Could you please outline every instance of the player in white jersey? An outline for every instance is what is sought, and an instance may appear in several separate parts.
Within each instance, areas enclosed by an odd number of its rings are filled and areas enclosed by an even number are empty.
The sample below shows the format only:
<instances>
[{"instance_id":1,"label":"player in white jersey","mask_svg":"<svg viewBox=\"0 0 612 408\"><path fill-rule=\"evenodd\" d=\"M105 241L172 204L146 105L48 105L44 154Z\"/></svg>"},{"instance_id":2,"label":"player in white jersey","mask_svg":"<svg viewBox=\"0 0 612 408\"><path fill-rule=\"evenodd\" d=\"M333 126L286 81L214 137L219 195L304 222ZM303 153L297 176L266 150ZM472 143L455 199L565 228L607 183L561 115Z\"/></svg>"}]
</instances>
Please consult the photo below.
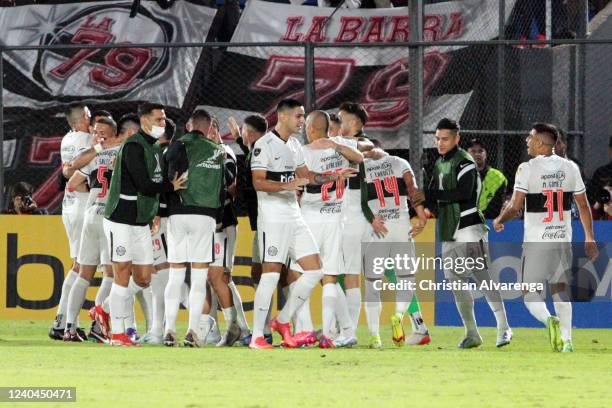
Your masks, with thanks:
<instances>
[{"instance_id":1,"label":"player in white jersey","mask_svg":"<svg viewBox=\"0 0 612 408\"><path fill-rule=\"evenodd\" d=\"M55 320L49 331L49 337L57 340L62 339L66 323L66 311L70 290L78 275L79 269L77 259L84 212L87 202L88 194L86 185L81 185L76 190L66 187L62 204L62 218L68 238L70 247L70 256L73 260L73 265L64 280ZM69 166L70 161L80 152L90 147L89 123L91 115L88 107L83 104L79 103L68 106L66 113L66 118L71 129L62 139L61 146L62 174L68 180L76 170Z\"/></svg>"},{"instance_id":2,"label":"player in white jersey","mask_svg":"<svg viewBox=\"0 0 612 408\"><path fill-rule=\"evenodd\" d=\"M366 300L365 307L370 335L370 348L380 348L379 322L381 309L380 296L380 288L377 288L376 281L382 281L382 271L374 269L376 258L381 259L416 256L413 237L419 234L425 227L427 220L423 205L424 197L417 187L412 169L406 160L395 156L387 155L375 160L366 159L364 163L364 177L362 183L367 196L362 195L364 215L370 222L376 215L384 221L387 232L378 234L371 226L363 238L365 289ZM396 266L394 271L397 283L401 289L396 289L396 312L391 318L393 334L393 341L397 346L410 345L422 345L430 342L430 336L419 311L411 312L412 335L406 340L402 325L402 319L414 295L414 291L409 289L409 284L414 288L416 270L406 269ZM408 205L409 198L418 218L414 229L411 224Z\"/></svg>"},{"instance_id":3,"label":"player in white jersey","mask_svg":"<svg viewBox=\"0 0 612 408\"><path fill-rule=\"evenodd\" d=\"M84 184L88 184L90 189L83 224L77 260L80 266L79 276L72 286L69 296L67 311L67 322L63 341L85 341L76 331L76 322L81 308L85 300L87 290L99 264L104 268L104 279L113 277L108 251L108 246L102 226L103 215L107 198L108 188L114 166L115 158L122 141L117 135L117 124L110 118L102 117L95 123L93 136L96 143L101 143L104 149L89 163L78 170L73 174L68 183L68 188L77 189ZM105 342L109 335L103 330L97 330L95 323L90 334L100 342Z\"/></svg>"},{"instance_id":4,"label":"player in white jersey","mask_svg":"<svg viewBox=\"0 0 612 408\"><path fill-rule=\"evenodd\" d=\"M344 283L349 310L355 329L358 327L361 305L360 277L362 270L361 241L369 226L361 210L361 195L359 178L357 177L348 180L343 211L342 264L343 262ZM363 130L368 118L368 114L362 105L351 102L346 102L340 105L338 116L341 122L341 133L351 146L363 152L373 149L374 145L369 141Z\"/></svg>"},{"instance_id":5,"label":"player in white jersey","mask_svg":"<svg viewBox=\"0 0 612 408\"><path fill-rule=\"evenodd\" d=\"M278 121L274 129L255 142L251 164L253 184L258 196L258 231L259 249L262 262L262 274L259 285L255 293L253 335L249 347L254 348L272 348L263 338L263 328L274 290L278 283L282 267L289 257L296 259L305 273L300 276L285 306L277 317L270 322L270 328L280 333L283 339L283 344L288 347L296 347L297 345L291 334L290 320L322 277L321 265L318 248L314 239L300 212L295 191L307 184L325 184L343 177L351 177L356 172L349 168L336 174L328 175L311 172L305 164L300 142L291 135L300 131L304 122L304 108L300 102L290 99L279 102L276 113Z\"/></svg>"},{"instance_id":6,"label":"player in white jersey","mask_svg":"<svg viewBox=\"0 0 612 408\"><path fill-rule=\"evenodd\" d=\"M337 276L341 274L342 208L345 189L345 180L338 180L321 185L307 185L300 199L302 217L310 229L320 250L323 274L322 324L322 335L319 341L319 347L324 348L345 347L357 344L354 327L348 311L345 294L337 280ZM312 171L324 174L333 174L349 167L350 163L361 163L364 157L356 148L352 147L341 137L328 137L330 122L328 114L323 111L314 111L306 118L306 135L309 143L302 148L306 166ZM341 328L340 337L334 341L331 337L331 332L335 316ZM292 269L298 272L302 272L298 264L292 262ZM308 307L307 303L302 307Z\"/></svg>"},{"instance_id":7,"label":"player in white jersey","mask_svg":"<svg viewBox=\"0 0 612 408\"><path fill-rule=\"evenodd\" d=\"M593 261L599 254L594 237L592 220L585 187L578 168L576 164L564 158L554 155L553 149L558 137L558 132L555 126L536 122L526 141L529 155L534 158L519 166L516 176L513 196L511 202L494 221L494 227L497 232L503 231L503 223L514 218L524 209L524 239L521 276L523 282L549 284L557 316L551 316L540 293L524 291L525 305L533 316L547 326L551 348L555 351L572 352L573 348L571 335L572 319L572 304L568 293L569 273L572 261L571 256L572 229L571 224L571 209L572 199L576 201L585 235L585 251L588 258Z\"/></svg>"}]
</instances>

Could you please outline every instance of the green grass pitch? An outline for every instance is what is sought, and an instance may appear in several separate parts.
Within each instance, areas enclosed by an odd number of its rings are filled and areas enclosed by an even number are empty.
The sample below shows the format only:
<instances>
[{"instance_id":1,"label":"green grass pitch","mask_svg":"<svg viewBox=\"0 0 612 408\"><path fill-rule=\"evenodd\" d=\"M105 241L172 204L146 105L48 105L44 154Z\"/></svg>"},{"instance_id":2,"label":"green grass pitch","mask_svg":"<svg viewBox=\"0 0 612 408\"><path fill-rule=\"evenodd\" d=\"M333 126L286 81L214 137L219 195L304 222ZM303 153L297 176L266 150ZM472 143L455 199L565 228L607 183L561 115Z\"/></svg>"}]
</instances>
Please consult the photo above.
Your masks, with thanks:
<instances>
[{"instance_id":1,"label":"green grass pitch","mask_svg":"<svg viewBox=\"0 0 612 408\"><path fill-rule=\"evenodd\" d=\"M351 349L327 350L313 349L253 351L241 346L224 349L210 347L199 349L156 347L120 348L91 344L66 344L48 339L46 333L49 322L31 321L0 321L0 386L73 386L77 388L77 403L22 403L12 406L127 407L397 407L609 407L612 380L612 330L574 329L575 352L571 354L554 353L549 350L545 329L515 329L513 344L501 349L495 349L495 329L483 328L484 345L478 349L459 351L456 347L463 334L463 328L432 327L433 344L417 348L395 348L390 340L390 327L382 327L383 350L369 350L365 346L368 337L364 326L359 331L361 346ZM0 403L0 408L11 403Z\"/></svg>"}]
</instances>

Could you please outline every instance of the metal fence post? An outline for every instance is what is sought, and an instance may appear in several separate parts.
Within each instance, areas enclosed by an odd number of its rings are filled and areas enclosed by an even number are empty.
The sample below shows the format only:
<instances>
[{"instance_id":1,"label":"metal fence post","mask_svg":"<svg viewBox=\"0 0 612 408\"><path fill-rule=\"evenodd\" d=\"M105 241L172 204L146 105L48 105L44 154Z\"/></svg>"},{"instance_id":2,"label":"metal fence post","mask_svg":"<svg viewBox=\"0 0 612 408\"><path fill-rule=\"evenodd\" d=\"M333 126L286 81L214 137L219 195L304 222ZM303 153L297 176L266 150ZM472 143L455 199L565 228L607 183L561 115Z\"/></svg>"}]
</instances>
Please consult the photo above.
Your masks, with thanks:
<instances>
[{"instance_id":1,"label":"metal fence post","mask_svg":"<svg viewBox=\"0 0 612 408\"><path fill-rule=\"evenodd\" d=\"M315 77L314 47L314 44L309 40L305 45L305 66L304 83L305 89L304 104L306 112L310 112L316 109Z\"/></svg>"},{"instance_id":2,"label":"metal fence post","mask_svg":"<svg viewBox=\"0 0 612 408\"><path fill-rule=\"evenodd\" d=\"M505 138L503 132L505 125L505 83L506 79L505 70L505 45L500 43L497 47L497 129L500 133L498 144L499 147L496 160L497 168L504 173L504 158ZM499 40L505 40L505 0L499 0L498 21L498 36Z\"/></svg>"},{"instance_id":3,"label":"metal fence post","mask_svg":"<svg viewBox=\"0 0 612 408\"><path fill-rule=\"evenodd\" d=\"M580 134L578 141L573 143L574 146L573 153L580 162L584 163L586 121L585 120L585 101L586 97L585 93L586 85L586 44L577 44L576 70L577 79L575 83L576 87L575 98L576 98L575 129L579 130ZM584 0L580 2L581 9L577 28L577 39L586 39L588 30L588 0Z\"/></svg>"},{"instance_id":4,"label":"metal fence post","mask_svg":"<svg viewBox=\"0 0 612 408\"><path fill-rule=\"evenodd\" d=\"M409 80L410 85L409 106L410 115L409 140L410 146L409 153L410 163L413 170L417 185L423 186L423 172L422 168L423 144L423 67L424 53L423 46L414 44L416 42L422 41L423 37L423 0L409 1L409 41L413 44L409 46Z\"/></svg>"},{"instance_id":5,"label":"metal fence post","mask_svg":"<svg viewBox=\"0 0 612 408\"><path fill-rule=\"evenodd\" d=\"M2 189L0 192L0 210L4 209L5 190L4 173L4 105L3 99L4 83L3 55L4 55L3 47L0 46L0 186Z\"/></svg>"}]
</instances>

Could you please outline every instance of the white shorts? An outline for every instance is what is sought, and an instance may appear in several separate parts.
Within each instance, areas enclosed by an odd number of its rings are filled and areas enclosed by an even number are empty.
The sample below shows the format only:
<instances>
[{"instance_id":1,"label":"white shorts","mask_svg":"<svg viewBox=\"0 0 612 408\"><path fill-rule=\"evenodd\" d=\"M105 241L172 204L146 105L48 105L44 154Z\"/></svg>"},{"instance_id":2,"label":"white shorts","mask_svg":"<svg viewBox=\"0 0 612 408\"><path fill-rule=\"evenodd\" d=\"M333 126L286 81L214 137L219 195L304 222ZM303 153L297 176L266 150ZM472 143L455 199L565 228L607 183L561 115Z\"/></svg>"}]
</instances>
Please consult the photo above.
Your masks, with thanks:
<instances>
[{"instance_id":1,"label":"white shorts","mask_svg":"<svg viewBox=\"0 0 612 408\"><path fill-rule=\"evenodd\" d=\"M342 265L342 273L349 275L360 275L362 270L362 261L361 244L366 233L370 225L362 214L357 214L353 215L348 215L345 219L343 224L341 245L342 249L342 255L341 259Z\"/></svg>"},{"instance_id":2,"label":"white shorts","mask_svg":"<svg viewBox=\"0 0 612 408\"><path fill-rule=\"evenodd\" d=\"M96 222L85 222L83 226L82 235L80 242L80 247L77 258L77 262L82 265L110 265L109 248L108 242L104 233L102 217Z\"/></svg>"},{"instance_id":3,"label":"white shorts","mask_svg":"<svg viewBox=\"0 0 612 408\"><path fill-rule=\"evenodd\" d=\"M259 252L259 247L257 230L255 233L253 237L252 246L252 263L255 264L261 264L261 260Z\"/></svg>"},{"instance_id":4,"label":"white shorts","mask_svg":"<svg viewBox=\"0 0 612 408\"><path fill-rule=\"evenodd\" d=\"M260 219L258 221L258 232L259 252L262 263L267 262L280 263L285 264L289 258L298 260L306 256L319 253L319 249L309 228L302 218L296 220L289 222L265 222Z\"/></svg>"},{"instance_id":5,"label":"white shorts","mask_svg":"<svg viewBox=\"0 0 612 408\"><path fill-rule=\"evenodd\" d=\"M191 214L176 214L169 217L167 229L168 251L168 262L173 263L185 263L189 262L204 263L212 263L214 259L214 233L216 226L215 219L207 215Z\"/></svg>"},{"instance_id":6,"label":"white shorts","mask_svg":"<svg viewBox=\"0 0 612 408\"><path fill-rule=\"evenodd\" d=\"M123 224L104 219L103 222L103 227L106 238L109 245L110 258L111 262L130 262L136 265L153 265L153 252L151 242L151 233L148 225L142 226Z\"/></svg>"},{"instance_id":7,"label":"white shorts","mask_svg":"<svg viewBox=\"0 0 612 408\"><path fill-rule=\"evenodd\" d=\"M370 225L364 237L363 250L363 268L365 277L371 279L380 279L384 274L384 270L380 269L383 260L387 258L395 259L398 255L403 259L405 255L410 258L416 257L416 252L413 238L410 235L410 230L409 221L404 222L387 222L385 225L388 231L384 237L380 238L376 235ZM397 267L394 272L398 276L412 276L419 271ZM379 266L379 271L374 268L375 264Z\"/></svg>"},{"instance_id":8,"label":"white shorts","mask_svg":"<svg viewBox=\"0 0 612 408\"><path fill-rule=\"evenodd\" d=\"M523 250L521 266L521 282L528 283L548 283L552 284L569 282L572 260L572 251L569 243L566 248L551 249L549 248L542 249L546 244L536 245L532 248L525 247Z\"/></svg>"},{"instance_id":9,"label":"white shorts","mask_svg":"<svg viewBox=\"0 0 612 408\"><path fill-rule=\"evenodd\" d=\"M321 261L324 275L332 275L336 276L342 274L341 252L342 242L342 226L341 222L336 222L322 223L307 223L311 231L320 250ZM303 271L299 264L292 258L290 266L292 270L303 273Z\"/></svg>"},{"instance_id":10,"label":"white shorts","mask_svg":"<svg viewBox=\"0 0 612 408\"><path fill-rule=\"evenodd\" d=\"M156 266L167 262L168 249L167 240L167 231L168 217L160 217L160 226L159 230L156 234L152 236L153 252L153 264Z\"/></svg>"},{"instance_id":11,"label":"white shorts","mask_svg":"<svg viewBox=\"0 0 612 408\"><path fill-rule=\"evenodd\" d=\"M78 257L78 252L80 248L80 242L84 219L84 211L75 211L74 213L66 214L62 214L62 220L65 228L69 243L70 251L70 256L73 260Z\"/></svg>"},{"instance_id":12,"label":"white shorts","mask_svg":"<svg viewBox=\"0 0 612 408\"><path fill-rule=\"evenodd\" d=\"M222 267L230 274L233 268L236 243L237 226L230 226L214 234L214 261L210 266Z\"/></svg>"}]
</instances>

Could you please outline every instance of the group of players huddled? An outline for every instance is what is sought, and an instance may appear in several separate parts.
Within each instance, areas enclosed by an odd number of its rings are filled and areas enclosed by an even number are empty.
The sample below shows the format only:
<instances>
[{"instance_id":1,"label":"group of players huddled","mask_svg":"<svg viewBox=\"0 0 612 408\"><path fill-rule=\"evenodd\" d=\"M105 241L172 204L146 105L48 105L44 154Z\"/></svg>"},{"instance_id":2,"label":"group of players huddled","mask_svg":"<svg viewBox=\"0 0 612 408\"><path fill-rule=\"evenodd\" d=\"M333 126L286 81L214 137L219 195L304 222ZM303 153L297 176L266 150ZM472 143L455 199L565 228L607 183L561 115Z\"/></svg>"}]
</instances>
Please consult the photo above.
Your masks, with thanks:
<instances>
[{"instance_id":1,"label":"group of players huddled","mask_svg":"<svg viewBox=\"0 0 612 408\"><path fill-rule=\"evenodd\" d=\"M176 320L181 303L188 309L189 325L182 344L193 347L210 344L230 346L237 342L255 349L272 349L272 331L280 333L283 347L292 348L318 344L322 349L357 345L356 331L363 302L372 348L380 348L381 294L374 283L382 277L369 266L374 257L416 256L413 238L426 228L428 207L438 218L443 253L455 257L488 256L486 224L478 208L480 181L473 158L459 146L459 126L447 118L438 123L435 142L440 154L429 188L419 190L408 161L390 154L362 131L369 117L363 106L350 102L342 103L336 116L317 110L306 115L302 103L288 98L277 105L277 124L270 129L263 115L247 116L241 128L232 117L228 123L232 136L246 156L245 177L238 177L239 164L233 150L223 143L216 118L203 109L196 109L187 122L185 135L178 136L162 105L144 102L136 114L126 114L116 122L105 110L91 113L85 104L72 104L65 113L71 129L61 142L62 171L66 181L62 213L74 264L65 279L55 322L49 332L50 338L80 342L89 339L113 345L132 346L142 343L178 346ZM569 260L567 245L571 242L570 204L574 196L585 228L587 256L598 256L581 177L574 163L552 154L558 131L551 125L537 123L526 141L532 160L519 166L513 199L494 222L496 231L525 207L525 242L553 242L545 264L524 249L522 279L551 283L557 316L550 315L542 298L524 296L528 310L548 327L551 348L571 352L571 302L565 296L568 274L559 272ZM395 292L396 310L390 318L395 345L424 345L431 341L413 290L416 271L396 269L392 277L402 289ZM246 320L241 298L231 276L238 224L234 205L237 195L246 203L251 227L256 233L253 241L252 280L255 291L252 331ZM453 291L466 332L459 348L478 347L482 342L474 317L473 294L459 285ZM497 319L497 347L509 344L512 338L500 291L486 289L483 294ZM79 326L79 315L90 283L100 266L104 276L89 315L93 323L87 336ZM322 329L316 332L311 321L309 299L314 286L322 284ZM487 266L463 272L444 270L446 279L461 282L490 280ZM275 288L281 287L286 302L276 317L270 317ZM137 298L146 317L146 333L138 334L134 312ZM220 307L228 329L221 335L216 315ZM541 182L561 173L565 176L552 180L559 185L543 189ZM406 312L413 329L406 337L401 323ZM294 136L304 131L307 143L303 144ZM364 285L364 302L360 282Z\"/></svg>"}]
</instances>

